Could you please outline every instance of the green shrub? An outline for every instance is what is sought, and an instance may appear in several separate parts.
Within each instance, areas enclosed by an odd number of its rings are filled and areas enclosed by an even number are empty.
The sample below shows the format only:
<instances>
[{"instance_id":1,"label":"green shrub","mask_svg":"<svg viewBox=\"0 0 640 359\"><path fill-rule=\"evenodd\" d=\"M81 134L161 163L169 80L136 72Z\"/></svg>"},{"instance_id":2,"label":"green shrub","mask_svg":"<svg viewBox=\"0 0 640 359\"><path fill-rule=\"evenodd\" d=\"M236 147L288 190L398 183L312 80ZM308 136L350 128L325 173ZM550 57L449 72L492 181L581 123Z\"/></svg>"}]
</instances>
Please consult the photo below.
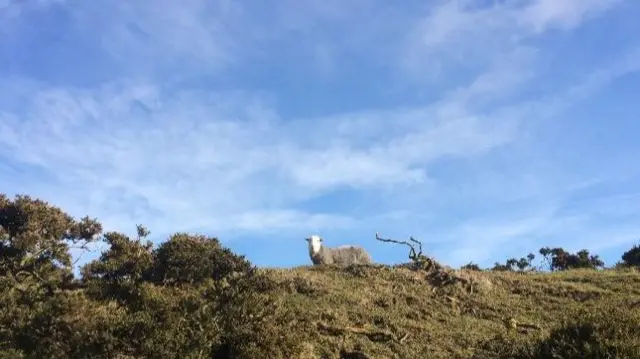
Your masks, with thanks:
<instances>
[{"instance_id":1,"label":"green shrub","mask_svg":"<svg viewBox=\"0 0 640 359\"><path fill-rule=\"evenodd\" d=\"M479 265L476 264L472 262L469 262L468 264L461 266L461 269L475 271L482 271L482 270Z\"/></svg>"},{"instance_id":2,"label":"green shrub","mask_svg":"<svg viewBox=\"0 0 640 359\"><path fill-rule=\"evenodd\" d=\"M606 306L602 307L591 308L575 311L572 316L564 320L562 324L551 330L548 336L535 340L524 338L518 333L511 335L499 335L486 343L483 348L483 357L527 359L540 358L582 358L587 359L640 358L640 309L631 310L620 306Z\"/></svg>"},{"instance_id":3,"label":"green shrub","mask_svg":"<svg viewBox=\"0 0 640 359\"><path fill-rule=\"evenodd\" d=\"M109 249L101 254L100 258L89 263L82 268L82 280L89 293L99 299L111 300L116 299L123 303L134 303L138 297L138 286L145 281L149 281L153 270L154 262L152 251L152 242L143 242L139 239L131 239L126 235L115 232L109 232L104 235L105 242L109 244Z\"/></svg>"},{"instance_id":4,"label":"green shrub","mask_svg":"<svg viewBox=\"0 0 640 359\"><path fill-rule=\"evenodd\" d=\"M587 359L606 358L640 358L640 313L636 310L631 310L619 307L600 308L596 311L581 311L559 328L553 330L548 338L539 344L536 350L537 357L564 358L583 358Z\"/></svg>"},{"instance_id":5,"label":"green shrub","mask_svg":"<svg viewBox=\"0 0 640 359\"><path fill-rule=\"evenodd\" d=\"M210 237L189 235L185 233L177 233L172 236L155 251L154 282L165 284L199 284L209 279L220 280L236 272L246 272L251 268L251 264L244 257L235 254L227 248L222 247L218 239Z\"/></svg>"},{"instance_id":6,"label":"green shrub","mask_svg":"<svg viewBox=\"0 0 640 359\"><path fill-rule=\"evenodd\" d=\"M640 245L634 245L631 249L625 252L622 256L622 261L625 266L634 267L639 267L640 269Z\"/></svg>"},{"instance_id":7,"label":"green shrub","mask_svg":"<svg viewBox=\"0 0 640 359\"><path fill-rule=\"evenodd\" d=\"M18 195L12 200L5 195L0 193L0 276L11 282L13 288L22 291L44 291L47 295L51 295L62 287L73 278L71 256L69 252L70 245L77 246L82 246L94 240L97 235L101 233L103 226L95 219L85 217L78 221L74 219L68 214L44 201L24 195Z\"/></svg>"},{"instance_id":8,"label":"green shrub","mask_svg":"<svg viewBox=\"0 0 640 359\"><path fill-rule=\"evenodd\" d=\"M224 280L223 285L216 286L209 294L218 304L217 310L221 317L222 345L217 355L224 358L242 358L263 359L298 358L303 348L302 333L295 329L295 322L300 319L282 303L281 296L276 292L283 289L268 276L255 269L249 272L236 275Z\"/></svg>"}]
</instances>

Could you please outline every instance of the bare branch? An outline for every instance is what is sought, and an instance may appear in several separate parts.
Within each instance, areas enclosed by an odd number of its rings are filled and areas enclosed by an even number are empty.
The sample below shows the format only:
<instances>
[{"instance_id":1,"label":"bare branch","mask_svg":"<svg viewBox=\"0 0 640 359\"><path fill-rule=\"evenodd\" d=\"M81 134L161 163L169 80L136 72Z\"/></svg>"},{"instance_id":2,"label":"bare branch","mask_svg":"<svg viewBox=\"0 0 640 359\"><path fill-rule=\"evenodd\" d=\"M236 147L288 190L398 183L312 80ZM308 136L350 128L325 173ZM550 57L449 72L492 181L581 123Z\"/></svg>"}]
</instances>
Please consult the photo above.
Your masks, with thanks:
<instances>
[{"instance_id":1,"label":"bare branch","mask_svg":"<svg viewBox=\"0 0 640 359\"><path fill-rule=\"evenodd\" d=\"M423 256L422 253L422 243L410 236L409 239L412 242L418 245L418 252L413 245L407 241L402 241L390 239L381 238L377 232L376 234L376 239L383 242L401 244L407 245L410 249L409 258L412 260L416 261Z\"/></svg>"},{"instance_id":2,"label":"bare branch","mask_svg":"<svg viewBox=\"0 0 640 359\"><path fill-rule=\"evenodd\" d=\"M94 249L89 248L90 243L92 242L85 242L78 246L70 246L70 249L73 249L80 250L80 252L75 260L73 261L72 266L76 266L77 263L81 260L84 255L88 253L92 253L97 251L97 249L98 248Z\"/></svg>"},{"instance_id":3,"label":"bare branch","mask_svg":"<svg viewBox=\"0 0 640 359\"><path fill-rule=\"evenodd\" d=\"M410 235L409 240L417 244L419 248L419 251L418 256L421 256L422 254L422 243L416 240L411 236ZM415 254L415 249L414 252Z\"/></svg>"}]
</instances>

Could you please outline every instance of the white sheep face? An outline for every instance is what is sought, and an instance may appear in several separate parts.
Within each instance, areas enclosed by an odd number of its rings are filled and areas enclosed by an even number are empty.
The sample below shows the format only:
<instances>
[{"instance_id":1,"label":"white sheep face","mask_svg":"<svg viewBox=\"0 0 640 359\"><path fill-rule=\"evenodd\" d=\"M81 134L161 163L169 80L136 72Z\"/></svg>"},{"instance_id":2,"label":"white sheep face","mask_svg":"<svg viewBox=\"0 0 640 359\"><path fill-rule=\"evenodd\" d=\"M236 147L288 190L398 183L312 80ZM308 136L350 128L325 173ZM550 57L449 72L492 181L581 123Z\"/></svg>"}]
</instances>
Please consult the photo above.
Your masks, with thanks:
<instances>
[{"instance_id":1,"label":"white sheep face","mask_svg":"<svg viewBox=\"0 0 640 359\"><path fill-rule=\"evenodd\" d=\"M319 252L321 248L322 244L322 238L317 235L313 235L306 239L308 241L309 245L309 250L311 254L315 254Z\"/></svg>"}]
</instances>

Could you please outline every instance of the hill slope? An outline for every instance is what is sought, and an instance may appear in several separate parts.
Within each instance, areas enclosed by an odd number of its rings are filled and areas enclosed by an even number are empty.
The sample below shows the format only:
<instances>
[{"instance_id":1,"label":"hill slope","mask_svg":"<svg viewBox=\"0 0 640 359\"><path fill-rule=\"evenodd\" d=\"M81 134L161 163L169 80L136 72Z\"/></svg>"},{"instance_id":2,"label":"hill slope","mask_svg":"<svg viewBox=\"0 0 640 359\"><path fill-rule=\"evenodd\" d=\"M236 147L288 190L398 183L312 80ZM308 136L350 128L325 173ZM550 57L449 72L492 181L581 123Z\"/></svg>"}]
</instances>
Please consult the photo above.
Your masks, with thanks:
<instances>
[{"instance_id":1,"label":"hill slope","mask_svg":"<svg viewBox=\"0 0 640 359\"><path fill-rule=\"evenodd\" d=\"M177 232L154 248L153 243L143 240L150 232L142 225L137 226L137 239L118 232L103 232L99 221L86 216L77 221L60 209L24 195L12 200L0 193L0 358L215 358L220 359L337 358L342 350L344 358L640 358L640 272L633 270L580 270L543 273L485 272L447 269L411 246L410 265L394 267L380 265L347 267L322 266L287 269L260 269L222 245L216 237ZM74 277L70 246L80 250L98 239L108 246L98 258L83 266L79 277ZM572 255L559 248L543 248L539 253L550 251L552 262L600 267L585 250ZM630 252L623 255L628 266L638 266ZM405 242L376 238L382 241L409 244Z\"/></svg>"},{"instance_id":2,"label":"hill slope","mask_svg":"<svg viewBox=\"0 0 640 359\"><path fill-rule=\"evenodd\" d=\"M84 281L73 281L55 288L44 284L36 276L0 277L0 358L196 358L239 359L315 358L552 358L554 354L561 358L640 358L640 273L632 270L579 270L548 273L483 272L434 268L412 269L405 267L374 266L341 268L328 266L235 271L220 279L194 277L203 267L190 267L174 261L158 280L132 277L141 258L127 260L120 267L106 259L110 267L93 267L93 272L104 271L109 275L87 277Z\"/></svg>"},{"instance_id":3,"label":"hill slope","mask_svg":"<svg viewBox=\"0 0 640 359\"><path fill-rule=\"evenodd\" d=\"M293 269L266 269L262 272L277 282L279 290L270 293L278 298L277 310L294 320L286 324L290 333L295 333L301 343L299 356L309 358L336 357L340 349L358 350L372 358L455 358L492 357L547 338L551 330L561 325L581 310L586 314L615 315L616 307L639 324L640 309L630 309L640 306L640 273L632 271L604 271L580 270L550 273L530 273L453 271L453 276L463 280L453 284L446 284L429 276L428 272L401 268L381 267L365 268L301 267ZM610 317L617 322L621 318ZM626 345L633 345L628 339ZM277 325L273 322L264 325Z\"/></svg>"}]
</instances>

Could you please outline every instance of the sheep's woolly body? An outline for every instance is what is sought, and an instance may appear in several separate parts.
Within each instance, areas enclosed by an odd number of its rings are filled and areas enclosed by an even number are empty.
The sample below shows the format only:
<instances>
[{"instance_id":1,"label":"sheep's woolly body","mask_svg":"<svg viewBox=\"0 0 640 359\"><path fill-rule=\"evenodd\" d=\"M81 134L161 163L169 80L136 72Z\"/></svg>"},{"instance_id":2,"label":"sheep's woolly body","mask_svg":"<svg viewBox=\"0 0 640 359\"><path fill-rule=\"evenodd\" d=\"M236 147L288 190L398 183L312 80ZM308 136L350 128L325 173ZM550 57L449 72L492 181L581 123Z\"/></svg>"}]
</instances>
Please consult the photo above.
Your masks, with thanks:
<instances>
[{"instance_id":1,"label":"sheep's woolly body","mask_svg":"<svg viewBox=\"0 0 640 359\"><path fill-rule=\"evenodd\" d=\"M358 264L366 264L371 263L371 258L362 248L350 246L344 246L339 248L329 248L323 247L317 252L311 254L311 259L314 264L335 264L339 265Z\"/></svg>"},{"instance_id":2,"label":"sheep's woolly body","mask_svg":"<svg viewBox=\"0 0 640 359\"><path fill-rule=\"evenodd\" d=\"M307 239L309 242L309 250L311 259L314 265L327 264L345 265L354 264L370 264L372 261L370 255L362 248L349 245L340 246L335 248L328 248L321 245L321 239L317 236L313 236Z\"/></svg>"}]
</instances>

